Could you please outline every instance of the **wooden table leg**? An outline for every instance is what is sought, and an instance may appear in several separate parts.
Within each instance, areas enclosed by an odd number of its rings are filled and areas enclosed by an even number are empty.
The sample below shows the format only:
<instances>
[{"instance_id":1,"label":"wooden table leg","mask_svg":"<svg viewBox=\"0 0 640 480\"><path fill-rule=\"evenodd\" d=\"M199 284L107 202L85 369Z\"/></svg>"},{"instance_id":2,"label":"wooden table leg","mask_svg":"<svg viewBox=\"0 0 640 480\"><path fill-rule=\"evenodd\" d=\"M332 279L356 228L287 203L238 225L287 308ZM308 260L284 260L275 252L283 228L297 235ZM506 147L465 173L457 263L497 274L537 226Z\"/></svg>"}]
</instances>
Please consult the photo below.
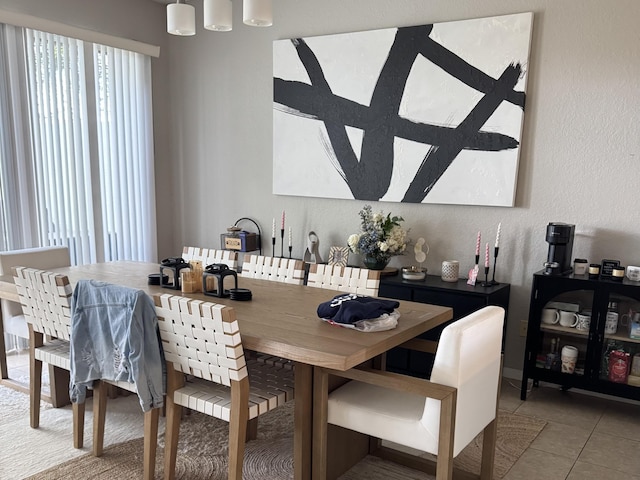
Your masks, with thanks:
<instances>
[{"instance_id":1,"label":"wooden table leg","mask_svg":"<svg viewBox=\"0 0 640 480\"><path fill-rule=\"evenodd\" d=\"M294 426L294 478L297 480L311 480L311 474L312 423L313 415L313 409L312 405L313 399L312 393L313 379L313 366L302 363L296 363L295 368L295 387Z\"/></svg>"},{"instance_id":2,"label":"wooden table leg","mask_svg":"<svg viewBox=\"0 0 640 480\"><path fill-rule=\"evenodd\" d=\"M315 369L314 373L313 392L313 436L312 459L312 476L313 480L326 480L327 476L327 412L328 390L328 375L319 369Z\"/></svg>"},{"instance_id":3,"label":"wooden table leg","mask_svg":"<svg viewBox=\"0 0 640 480\"><path fill-rule=\"evenodd\" d=\"M0 308L0 379L8 379L8 372L6 352L4 333L4 328L2 311Z\"/></svg>"}]
</instances>

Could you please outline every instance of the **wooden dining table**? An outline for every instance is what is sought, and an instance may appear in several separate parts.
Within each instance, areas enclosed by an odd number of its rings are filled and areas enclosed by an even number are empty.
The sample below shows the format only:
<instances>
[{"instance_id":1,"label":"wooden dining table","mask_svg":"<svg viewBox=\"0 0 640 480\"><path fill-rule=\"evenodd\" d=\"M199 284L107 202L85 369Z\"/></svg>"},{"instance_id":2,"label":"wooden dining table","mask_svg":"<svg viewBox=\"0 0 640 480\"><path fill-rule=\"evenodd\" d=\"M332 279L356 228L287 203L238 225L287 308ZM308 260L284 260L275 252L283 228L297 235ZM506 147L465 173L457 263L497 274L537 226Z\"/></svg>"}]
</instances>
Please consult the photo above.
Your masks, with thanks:
<instances>
[{"instance_id":1,"label":"wooden dining table","mask_svg":"<svg viewBox=\"0 0 640 480\"><path fill-rule=\"evenodd\" d=\"M367 333L335 326L319 319L316 312L318 305L333 298L339 292L311 287L238 277L238 287L252 290L251 301L239 301L198 293L183 293L179 290L148 284L148 274L159 273L159 264L140 262L119 261L51 269L68 277L72 286L82 279L93 279L141 289L150 295L169 293L232 306L236 311L244 348L287 359L295 363L294 458L295 479L311 479L312 468L313 370L316 366L345 371L364 363L413 338L452 319L452 308L400 300L398 327L388 331ZM4 276L0 280L0 295L16 296L12 278ZM233 278L226 276L224 288L234 287Z\"/></svg>"}]
</instances>

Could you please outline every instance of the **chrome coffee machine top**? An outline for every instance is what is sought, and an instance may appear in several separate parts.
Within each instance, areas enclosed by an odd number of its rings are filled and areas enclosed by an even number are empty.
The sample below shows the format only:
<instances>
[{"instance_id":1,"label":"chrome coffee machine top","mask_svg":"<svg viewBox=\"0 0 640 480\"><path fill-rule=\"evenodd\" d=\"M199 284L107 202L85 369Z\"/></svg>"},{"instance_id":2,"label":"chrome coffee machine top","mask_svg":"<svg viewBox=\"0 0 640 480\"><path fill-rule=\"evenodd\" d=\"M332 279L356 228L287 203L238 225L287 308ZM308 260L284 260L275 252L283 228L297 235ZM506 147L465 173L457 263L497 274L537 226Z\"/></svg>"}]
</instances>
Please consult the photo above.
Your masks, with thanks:
<instances>
[{"instance_id":1,"label":"chrome coffee machine top","mask_svg":"<svg viewBox=\"0 0 640 480\"><path fill-rule=\"evenodd\" d=\"M549 275L566 275L572 273L571 261L573 244L575 229L575 225L556 222L552 222L547 225L546 232L546 240L549 244L549 247L547 260L544 264L544 274Z\"/></svg>"}]
</instances>

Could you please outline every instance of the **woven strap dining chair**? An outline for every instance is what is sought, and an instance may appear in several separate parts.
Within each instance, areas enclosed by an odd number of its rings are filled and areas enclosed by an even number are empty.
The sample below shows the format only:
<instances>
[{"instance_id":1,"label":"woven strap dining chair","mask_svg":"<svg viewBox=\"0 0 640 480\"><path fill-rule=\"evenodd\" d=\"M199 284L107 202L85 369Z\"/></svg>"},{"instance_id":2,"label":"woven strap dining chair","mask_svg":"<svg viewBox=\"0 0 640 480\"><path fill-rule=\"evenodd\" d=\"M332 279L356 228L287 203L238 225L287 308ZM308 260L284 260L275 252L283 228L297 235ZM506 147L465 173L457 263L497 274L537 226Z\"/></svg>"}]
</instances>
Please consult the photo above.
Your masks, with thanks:
<instances>
[{"instance_id":1,"label":"woven strap dining chair","mask_svg":"<svg viewBox=\"0 0 640 480\"><path fill-rule=\"evenodd\" d=\"M254 255L247 256L242 266L242 277L261 279L277 282L299 285L304 285L305 269L305 264L300 260L289 259L274 257ZM287 360L277 356L256 352L252 352L252 356L259 362L288 369L293 369L293 364Z\"/></svg>"},{"instance_id":2,"label":"woven strap dining chair","mask_svg":"<svg viewBox=\"0 0 640 480\"><path fill-rule=\"evenodd\" d=\"M203 268L212 264L226 264L231 270L237 270L238 264L238 254L236 251L226 250L220 250L196 247L191 247L185 246L183 249L182 258L188 263L192 261L201 261Z\"/></svg>"},{"instance_id":3,"label":"woven strap dining chair","mask_svg":"<svg viewBox=\"0 0 640 480\"><path fill-rule=\"evenodd\" d=\"M433 369L429 380L373 369L353 369L344 373L317 367L314 373L314 456L313 460L314 478L325 478L327 465L327 424L335 425L437 456L436 480L451 480L453 473L453 460L479 433L483 432L483 441L480 479L492 480L496 441L497 411L502 361L501 346L505 312L502 307L488 306L448 325L442 332L436 353ZM406 460L408 456L388 447L381 447L379 441L372 443L373 453L388 459L398 461ZM327 394L328 375L340 376L353 380ZM422 458L411 456L411 466L431 472L433 468Z\"/></svg>"},{"instance_id":4,"label":"woven strap dining chair","mask_svg":"<svg viewBox=\"0 0 640 480\"><path fill-rule=\"evenodd\" d=\"M302 285L304 281L304 263L300 260L272 257L252 254L244 258L241 275L245 277L272 281L298 285Z\"/></svg>"},{"instance_id":5,"label":"woven strap dining chair","mask_svg":"<svg viewBox=\"0 0 640 480\"><path fill-rule=\"evenodd\" d=\"M229 458L228 479L242 480L242 467L248 422L294 398L294 371L245 358L237 319L234 308L222 305L165 294L154 297L167 366L167 384L164 480L174 479L182 406L229 422ZM185 375L189 375L189 381L185 383Z\"/></svg>"},{"instance_id":6,"label":"woven strap dining chair","mask_svg":"<svg viewBox=\"0 0 640 480\"><path fill-rule=\"evenodd\" d=\"M372 296L377 296L380 284L380 271L354 267L344 267L336 265L315 264L311 264L310 269L308 274L307 285L313 287Z\"/></svg>"},{"instance_id":7,"label":"woven strap dining chair","mask_svg":"<svg viewBox=\"0 0 640 480\"><path fill-rule=\"evenodd\" d=\"M0 252L0 275L12 275L12 268L18 266L49 270L53 268L70 266L70 258L68 246L53 246L51 247L39 247L6 251ZM19 350L28 348L28 328L20 304L6 299L0 299L1 318L3 323L5 338L0 338L0 367L3 379L8 376L6 360L5 341L6 339L7 350ZM68 380L66 373L61 379L53 372L56 367L50 366L49 378L52 390L56 391L56 380L64 384L62 390L66 391ZM68 394L64 394L51 397L51 403L57 407L68 403Z\"/></svg>"},{"instance_id":8,"label":"woven strap dining chair","mask_svg":"<svg viewBox=\"0 0 640 480\"><path fill-rule=\"evenodd\" d=\"M93 454L97 457L102 457L106 416L107 392L110 386L115 386L138 395L144 414L143 479L150 480L154 479L159 414L163 403L163 361L153 300L141 290L90 280L79 280L73 292L70 351L71 375L70 389L80 400L87 385L92 383L93 391Z\"/></svg>"},{"instance_id":9,"label":"woven strap dining chair","mask_svg":"<svg viewBox=\"0 0 640 480\"><path fill-rule=\"evenodd\" d=\"M13 267L14 279L26 321L28 325L30 347L29 362L30 424L33 429L39 427L42 380L42 362L70 371L71 298L72 289L66 276L32 268ZM83 448L84 411L84 403L74 403L73 408L73 442L75 448ZM46 344L43 340L47 337Z\"/></svg>"}]
</instances>

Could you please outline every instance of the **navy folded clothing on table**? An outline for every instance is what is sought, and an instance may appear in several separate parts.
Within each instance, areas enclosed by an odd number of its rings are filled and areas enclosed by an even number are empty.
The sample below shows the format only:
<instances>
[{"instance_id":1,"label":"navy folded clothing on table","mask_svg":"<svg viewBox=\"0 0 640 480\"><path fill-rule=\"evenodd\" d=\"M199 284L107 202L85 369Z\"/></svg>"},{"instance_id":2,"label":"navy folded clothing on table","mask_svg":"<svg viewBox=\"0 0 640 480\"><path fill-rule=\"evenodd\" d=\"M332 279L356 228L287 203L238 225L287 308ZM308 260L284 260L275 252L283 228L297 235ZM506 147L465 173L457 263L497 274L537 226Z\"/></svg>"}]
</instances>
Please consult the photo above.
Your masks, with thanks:
<instances>
[{"instance_id":1,"label":"navy folded clothing on table","mask_svg":"<svg viewBox=\"0 0 640 480\"><path fill-rule=\"evenodd\" d=\"M399 307L399 302L394 300L387 300L366 296L354 294L341 294L336 296L331 300L320 304L317 309L317 313L320 318L330 319L336 323L351 324L361 320L377 318L384 314L389 314Z\"/></svg>"}]
</instances>

